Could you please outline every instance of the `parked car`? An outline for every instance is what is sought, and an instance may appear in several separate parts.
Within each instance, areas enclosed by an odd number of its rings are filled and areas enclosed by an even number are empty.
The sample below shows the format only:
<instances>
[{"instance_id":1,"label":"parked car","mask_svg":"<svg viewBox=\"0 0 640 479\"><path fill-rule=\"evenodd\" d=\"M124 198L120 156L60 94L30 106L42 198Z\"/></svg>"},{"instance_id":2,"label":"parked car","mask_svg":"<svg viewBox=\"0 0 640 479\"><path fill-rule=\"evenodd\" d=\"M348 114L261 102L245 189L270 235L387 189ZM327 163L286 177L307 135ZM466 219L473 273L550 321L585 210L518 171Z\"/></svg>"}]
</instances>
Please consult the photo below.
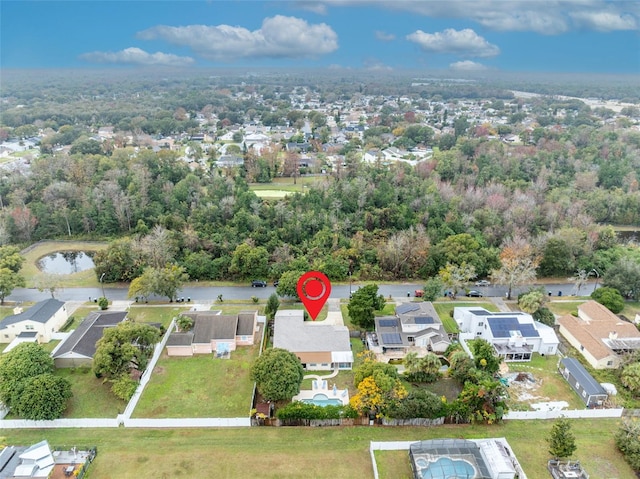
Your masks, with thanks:
<instances>
[{"instance_id":1,"label":"parked car","mask_svg":"<svg viewBox=\"0 0 640 479\"><path fill-rule=\"evenodd\" d=\"M424 296L424 291L422 290L416 290L414 291L414 295L416 298L420 298Z\"/></svg>"},{"instance_id":2,"label":"parked car","mask_svg":"<svg viewBox=\"0 0 640 479\"><path fill-rule=\"evenodd\" d=\"M490 281L486 280L480 280L476 282L475 281L475 286L481 287L484 286L489 286L491 285Z\"/></svg>"},{"instance_id":3,"label":"parked car","mask_svg":"<svg viewBox=\"0 0 640 479\"><path fill-rule=\"evenodd\" d=\"M483 294L479 291L475 290L471 290L467 292L466 296L469 297L483 297Z\"/></svg>"},{"instance_id":4,"label":"parked car","mask_svg":"<svg viewBox=\"0 0 640 479\"><path fill-rule=\"evenodd\" d=\"M260 280L252 280L251 285L253 287L266 287L267 285L266 281Z\"/></svg>"}]
</instances>

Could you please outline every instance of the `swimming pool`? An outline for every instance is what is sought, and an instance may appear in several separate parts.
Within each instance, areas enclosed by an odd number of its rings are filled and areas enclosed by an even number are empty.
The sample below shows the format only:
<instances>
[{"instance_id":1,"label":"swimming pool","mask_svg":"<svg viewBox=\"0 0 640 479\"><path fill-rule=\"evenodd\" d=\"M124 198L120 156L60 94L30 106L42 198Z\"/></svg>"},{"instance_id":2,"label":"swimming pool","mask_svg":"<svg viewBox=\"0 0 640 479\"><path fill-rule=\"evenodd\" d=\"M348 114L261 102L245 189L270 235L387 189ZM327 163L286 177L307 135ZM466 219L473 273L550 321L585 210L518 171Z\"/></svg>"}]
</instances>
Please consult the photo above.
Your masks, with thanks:
<instances>
[{"instance_id":1,"label":"swimming pool","mask_svg":"<svg viewBox=\"0 0 640 479\"><path fill-rule=\"evenodd\" d=\"M420 458L415 461L417 465L425 468L420 471L423 479L471 479L476 477L476 472L474 467L466 461L462 460L453 460L446 457L442 457L433 462L430 462Z\"/></svg>"},{"instance_id":2,"label":"swimming pool","mask_svg":"<svg viewBox=\"0 0 640 479\"><path fill-rule=\"evenodd\" d=\"M314 395L313 399L303 399L302 402L315 404L323 407L329 405L341 405L343 404L342 400L338 399L334 399L330 398L324 394L319 393Z\"/></svg>"}]
</instances>

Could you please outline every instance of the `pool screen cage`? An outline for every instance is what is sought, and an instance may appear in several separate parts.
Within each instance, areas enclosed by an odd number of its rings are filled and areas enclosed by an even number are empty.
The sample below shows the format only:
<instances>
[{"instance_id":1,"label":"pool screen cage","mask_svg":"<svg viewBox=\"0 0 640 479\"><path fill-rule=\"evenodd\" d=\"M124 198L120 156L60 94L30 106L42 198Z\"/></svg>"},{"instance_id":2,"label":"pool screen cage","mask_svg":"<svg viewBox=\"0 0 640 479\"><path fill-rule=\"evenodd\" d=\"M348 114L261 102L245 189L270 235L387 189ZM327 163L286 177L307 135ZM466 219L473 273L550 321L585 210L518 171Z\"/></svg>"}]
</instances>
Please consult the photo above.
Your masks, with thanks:
<instances>
[{"instance_id":1,"label":"pool screen cage","mask_svg":"<svg viewBox=\"0 0 640 479\"><path fill-rule=\"evenodd\" d=\"M469 479L492 479L491 474L481 454L479 446L475 442L462 439L437 439L417 442L410 445L409 454L411 461L411 465L415 479L434 478L440 478L445 479L451 475L448 471L438 471L438 459L446 458L456 461L464 461L470 464L475 470L473 473L467 474ZM467 479L464 475L459 475L455 477ZM426 471L431 468L428 473Z\"/></svg>"}]
</instances>

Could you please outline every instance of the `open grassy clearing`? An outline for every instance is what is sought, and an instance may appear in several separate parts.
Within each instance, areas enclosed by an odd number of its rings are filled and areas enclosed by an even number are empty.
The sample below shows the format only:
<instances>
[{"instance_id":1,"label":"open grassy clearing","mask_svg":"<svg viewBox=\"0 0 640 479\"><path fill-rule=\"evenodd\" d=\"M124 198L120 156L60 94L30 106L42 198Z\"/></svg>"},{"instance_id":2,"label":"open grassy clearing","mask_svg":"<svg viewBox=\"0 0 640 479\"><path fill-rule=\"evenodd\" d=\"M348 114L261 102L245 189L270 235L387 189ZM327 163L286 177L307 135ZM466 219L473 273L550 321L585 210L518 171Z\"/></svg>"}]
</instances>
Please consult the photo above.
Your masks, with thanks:
<instances>
[{"instance_id":1,"label":"open grassy clearing","mask_svg":"<svg viewBox=\"0 0 640 479\"><path fill-rule=\"evenodd\" d=\"M345 479L373 477L368 441L406 440L411 441L448 437L458 438L507 437L529 479L546 479L550 476L546 469L548 455L545 441L554 421L515 421L493 426L453 425L431 428L401 427L293 428L182 429L168 430L134 429L3 430L4 443L28 445L44 439L55 445L96 444L99 452L90 470L90 477L104 479L197 477L202 479L255 477L266 478L310 478ZM575 455L593 478L626 479L633 477L633 472L614 447L613 436L618 424L615 420L572 420L572 425L578 448ZM398 453L377 453L384 479L398 479L405 470Z\"/></svg>"},{"instance_id":2,"label":"open grassy clearing","mask_svg":"<svg viewBox=\"0 0 640 479\"><path fill-rule=\"evenodd\" d=\"M172 319L181 313L179 312L188 311L190 307L164 306L153 306L143 305L138 306L134 302L129 309L128 318L137 322L154 323L161 323L163 327L167 328L170 324Z\"/></svg>"},{"instance_id":3,"label":"open grassy clearing","mask_svg":"<svg viewBox=\"0 0 640 479\"><path fill-rule=\"evenodd\" d=\"M250 412L253 383L249 378L251 366L258 354L259 344L249 347L240 347L231 353L231 359L216 359L212 354L180 358L163 355L155 367L151 380L147 386L134 413L134 417L162 418L205 417L247 417Z\"/></svg>"},{"instance_id":4,"label":"open grassy clearing","mask_svg":"<svg viewBox=\"0 0 640 479\"><path fill-rule=\"evenodd\" d=\"M82 251L86 252L97 251L107 248L108 243L104 242L66 241L48 241L40 243L29 249L23 254L26 260L20 273L25 277L27 287L35 287L37 283L44 275L37 265L38 260L45 256L59 252L68 251ZM59 275L61 287L98 287L100 284L93 269L76 273L63 275Z\"/></svg>"},{"instance_id":5,"label":"open grassy clearing","mask_svg":"<svg viewBox=\"0 0 640 479\"><path fill-rule=\"evenodd\" d=\"M556 300L548 303L547 306L553 313L559 316L563 316L568 314L577 313L577 308L585 301L565 300Z\"/></svg>"}]
</instances>

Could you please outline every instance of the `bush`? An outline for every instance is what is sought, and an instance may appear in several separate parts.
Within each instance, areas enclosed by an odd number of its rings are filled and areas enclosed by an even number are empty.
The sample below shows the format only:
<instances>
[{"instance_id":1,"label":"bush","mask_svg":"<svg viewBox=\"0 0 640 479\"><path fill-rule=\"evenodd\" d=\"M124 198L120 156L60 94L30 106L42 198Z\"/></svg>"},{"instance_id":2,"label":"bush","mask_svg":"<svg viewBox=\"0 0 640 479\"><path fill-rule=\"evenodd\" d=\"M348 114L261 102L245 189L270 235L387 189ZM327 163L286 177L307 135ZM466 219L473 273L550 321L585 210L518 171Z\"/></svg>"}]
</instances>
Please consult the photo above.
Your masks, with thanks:
<instances>
[{"instance_id":1,"label":"bush","mask_svg":"<svg viewBox=\"0 0 640 479\"><path fill-rule=\"evenodd\" d=\"M99 306L101 310L106 310L108 307L109 303L106 297L102 297L98 299L98 306Z\"/></svg>"},{"instance_id":2,"label":"bush","mask_svg":"<svg viewBox=\"0 0 640 479\"><path fill-rule=\"evenodd\" d=\"M615 314L620 313L624 308L624 299L617 289L608 287L602 287L597 289L591 294L591 298L607 308Z\"/></svg>"},{"instance_id":3,"label":"bush","mask_svg":"<svg viewBox=\"0 0 640 479\"><path fill-rule=\"evenodd\" d=\"M623 421L623 422L620 428L615 435L615 443L629 465L636 471L640 471L640 422L635 419L630 419Z\"/></svg>"},{"instance_id":4,"label":"bush","mask_svg":"<svg viewBox=\"0 0 640 479\"><path fill-rule=\"evenodd\" d=\"M276 417L281 420L315 420L330 419L353 418L358 418L358 413L352 407L348 406L331 405L325 406L320 406L310 403L295 401L288 405L279 409L276 413Z\"/></svg>"},{"instance_id":5,"label":"bush","mask_svg":"<svg viewBox=\"0 0 640 479\"><path fill-rule=\"evenodd\" d=\"M555 317L553 313L546 307L540 307L537 311L533 313L532 317L536 320L548 326L553 327L555 323Z\"/></svg>"}]
</instances>

